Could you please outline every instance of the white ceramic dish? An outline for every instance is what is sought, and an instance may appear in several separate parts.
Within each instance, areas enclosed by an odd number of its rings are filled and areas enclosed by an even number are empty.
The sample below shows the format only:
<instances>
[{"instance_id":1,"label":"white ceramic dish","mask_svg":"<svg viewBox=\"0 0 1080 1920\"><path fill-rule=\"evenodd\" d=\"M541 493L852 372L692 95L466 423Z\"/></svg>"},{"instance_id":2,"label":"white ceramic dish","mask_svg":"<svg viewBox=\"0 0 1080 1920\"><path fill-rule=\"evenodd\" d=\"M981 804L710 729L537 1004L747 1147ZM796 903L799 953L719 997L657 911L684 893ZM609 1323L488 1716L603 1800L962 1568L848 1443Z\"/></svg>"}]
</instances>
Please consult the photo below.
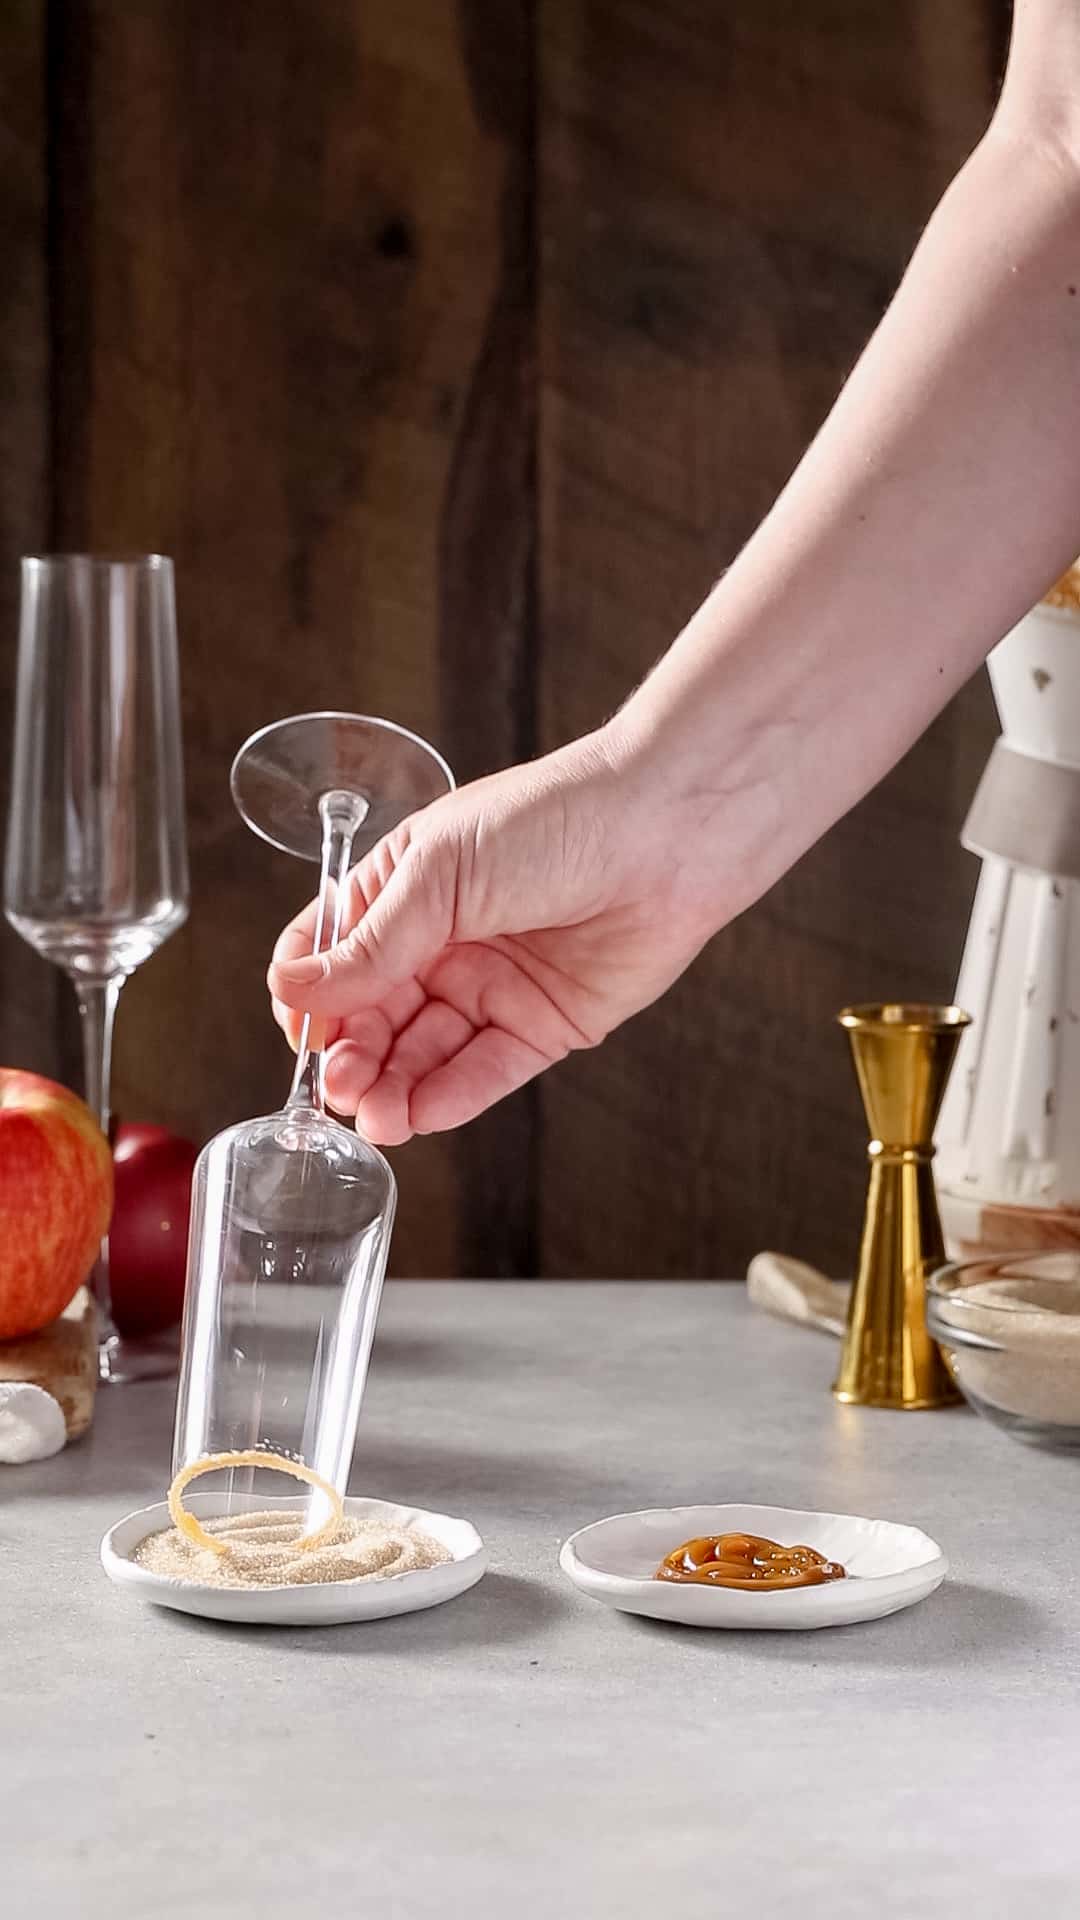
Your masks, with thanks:
<instances>
[{"instance_id":1,"label":"white ceramic dish","mask_svg":"<svg viewBox=\"0 0 1080 1920\"><path fill-rule=\"evenodd\" d=\"M745 1505L701 1505L618 1514L583 1528L566 1541L559 1556L562 1569L582 1592L613 1609L698 1627L765 1630L803 1630L877 1619L915 1604L933 1592L947 1576L948 1564L936 1542L914 1527L858 1517ZM659 1582L652 1577L661 1560L688 1538L741 1530L788 1544L806 1544L846 1566L847 1579L812 1587L754 1593L703 1585Z\"/></svg>"},{"instance_id":2,"label":"white ceramic dish","mask_svg":"<svg viewBox=\"0 0 1080 1920\"><path fill-rule=\"evenodd\" d=\"M343 1505L348 1516L377 1519L389 1525L419 1528L446 1546L453 1558L442 1564L381 1579L235 1590L178 1580L145 1570L130 1557L143 1538L172 1524L164 1502L130 1514L111 1528L101 1543L101 1561L108 1578L144 1602L223 1621L261 1624L321 1626L378 1619L433 1607L460 1595L479 1581L487 1567L486 1548L473 1526L465 1520L369 1498L347 1498ZM226 1497L219 1493L194 1493L184 1501L201 1518L213 1517L226 1511ZM238 1496L233 1510L242 1503L251 1510L297 1507L296 1497L252 1495Z\"/></svg>"}]
</instances>

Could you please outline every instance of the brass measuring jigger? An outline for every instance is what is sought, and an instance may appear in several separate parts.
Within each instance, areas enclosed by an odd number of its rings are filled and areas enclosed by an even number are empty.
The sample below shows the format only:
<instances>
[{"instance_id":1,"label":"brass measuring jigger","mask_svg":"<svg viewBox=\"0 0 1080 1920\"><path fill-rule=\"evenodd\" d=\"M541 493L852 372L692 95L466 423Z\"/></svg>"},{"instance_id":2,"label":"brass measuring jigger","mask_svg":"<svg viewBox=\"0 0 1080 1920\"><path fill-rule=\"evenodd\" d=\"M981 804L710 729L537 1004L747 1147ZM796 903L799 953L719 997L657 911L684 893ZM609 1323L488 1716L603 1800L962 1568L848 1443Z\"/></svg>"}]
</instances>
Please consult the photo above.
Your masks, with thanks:
<instances>
[{"instance_id":1,"label":"brass measuring jigger","mask_svg":"<svg viewBox=\"0 0 1080 1920\"><path fill-rule=\"evenodd\" d=\"M932 1172L933 1132L959 1040L971 1017L956 1007L884 1003L851 1007L838 1016L849 1035L857 1077L871 1133L869 1183L858 1270L851 1296L841 1362L833 1393L843 1403L902 1409L924 1409L954 1403L959 1397L925 1321L925 1288L928 1275L944 1263L945 1253Z\"/></svg>"}]
</instances>

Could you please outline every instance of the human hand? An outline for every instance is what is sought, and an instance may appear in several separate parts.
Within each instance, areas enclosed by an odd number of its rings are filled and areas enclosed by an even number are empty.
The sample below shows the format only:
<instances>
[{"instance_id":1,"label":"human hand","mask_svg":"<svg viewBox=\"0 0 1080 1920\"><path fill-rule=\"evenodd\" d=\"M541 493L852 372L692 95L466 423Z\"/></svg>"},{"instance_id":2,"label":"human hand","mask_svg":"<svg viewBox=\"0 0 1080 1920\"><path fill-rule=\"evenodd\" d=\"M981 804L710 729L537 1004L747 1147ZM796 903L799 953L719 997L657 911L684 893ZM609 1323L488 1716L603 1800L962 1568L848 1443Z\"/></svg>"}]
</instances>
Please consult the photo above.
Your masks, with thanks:
<instances>
[{"instance_id":1,"label":"human hand","mask_svg":"<svg viewBox=\"0 0 1080 1920\"><path fill-rule=\"evenodd\" d=\"M352 1115L367 1138L391 1146L468 1121L574 1049L594 1045L623 1020L658 997L692 959L717 924L696 896L677 844L681 832L612 728L537 761L476 782L414 814L376 846L349 875L339 944L314 957L315 904L311 902L280 936L268 977L276 1017L295 1047L303 1010L327 1021L326 1095L335 1110Z\"/></svg>"}]
</instances>

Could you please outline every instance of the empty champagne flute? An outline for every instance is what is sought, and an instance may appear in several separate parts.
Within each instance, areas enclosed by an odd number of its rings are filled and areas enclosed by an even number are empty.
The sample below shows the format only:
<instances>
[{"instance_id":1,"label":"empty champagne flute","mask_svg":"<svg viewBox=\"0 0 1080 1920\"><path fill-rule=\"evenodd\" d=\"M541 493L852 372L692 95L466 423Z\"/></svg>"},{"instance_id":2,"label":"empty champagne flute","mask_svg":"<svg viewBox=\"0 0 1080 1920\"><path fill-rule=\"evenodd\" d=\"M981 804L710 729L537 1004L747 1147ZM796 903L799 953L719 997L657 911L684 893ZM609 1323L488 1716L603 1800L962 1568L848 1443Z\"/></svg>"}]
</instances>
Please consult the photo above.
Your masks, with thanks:
<instances>
[{"instance_id":1,"label":"empty champagne flute","mask_svg":"<svg viewBox=\"0 0 1080 1920\"><path fill-rule=\"evenodd\" d=\"M323 1024L306 1017L301 1027L291 1088L283 1109L233 1126L209 1141L199 1157L194 1178L173 1472L210 1457L255 1451L299 1461L345 1494L397 1201L389 1164L373 1146L326 1112L322 1083ZM321 866L314 948L318 953L338 942L349 866L401 820L453 788L453 777L441 756L423 740L389 721L345 713L324 712L290 717L261 729L244 744L234 762L231 785L236 805L251 830L275 847ZM262 1486L272 1467L229 1464L223 1488L192 1497L197 1511L234 1514L267 1505ZM308 1532L327 1518L326 1495L316 1490L306 1502Z\"/></svg>"},{"instance_id":2,"label":"empty champagne flute","mask_svg":"<svg viewBox=\"0 0 1080 1920\"><path fill-rule=\"evenodd\" d=\"M61 968L73 982L81 1016L87 1101L108 1133L112 1034L118 997L124 982L187 918L188 894L173 568L168 557L66 554L24 557L4 904L9 923L35 950ZM106 1245L93 1278L101 1321L101 1378L119 1382L164 1370L162 1355L121 1340L111 1319Z\"/></svg>"}]
</instances>

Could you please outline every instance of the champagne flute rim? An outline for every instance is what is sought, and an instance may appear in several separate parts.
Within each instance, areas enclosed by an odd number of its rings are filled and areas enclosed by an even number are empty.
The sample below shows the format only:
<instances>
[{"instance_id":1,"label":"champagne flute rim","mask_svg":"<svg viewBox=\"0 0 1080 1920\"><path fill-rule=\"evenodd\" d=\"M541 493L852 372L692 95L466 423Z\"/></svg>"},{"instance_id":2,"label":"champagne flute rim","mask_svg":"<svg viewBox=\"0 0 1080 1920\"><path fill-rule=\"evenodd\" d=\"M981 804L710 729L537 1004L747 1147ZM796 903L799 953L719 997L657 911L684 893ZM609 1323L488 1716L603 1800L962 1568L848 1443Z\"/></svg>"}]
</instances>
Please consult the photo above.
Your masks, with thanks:
<instances>
[{"instance_id":1,"label":"champagne flute rim","mask_svg":"<svg viewBox=\"0 0 1080 1920\"><path fill-rule=\"evenodd\" d=\"M159 552L141 552L130 550L94 552L74 550L29 553L22 556L22 565L27 568L44 569L80 564L95 570L109 570L118 567L151 571L167 570L172 568L172 557Z\"/></svg>"}]
</instances>

